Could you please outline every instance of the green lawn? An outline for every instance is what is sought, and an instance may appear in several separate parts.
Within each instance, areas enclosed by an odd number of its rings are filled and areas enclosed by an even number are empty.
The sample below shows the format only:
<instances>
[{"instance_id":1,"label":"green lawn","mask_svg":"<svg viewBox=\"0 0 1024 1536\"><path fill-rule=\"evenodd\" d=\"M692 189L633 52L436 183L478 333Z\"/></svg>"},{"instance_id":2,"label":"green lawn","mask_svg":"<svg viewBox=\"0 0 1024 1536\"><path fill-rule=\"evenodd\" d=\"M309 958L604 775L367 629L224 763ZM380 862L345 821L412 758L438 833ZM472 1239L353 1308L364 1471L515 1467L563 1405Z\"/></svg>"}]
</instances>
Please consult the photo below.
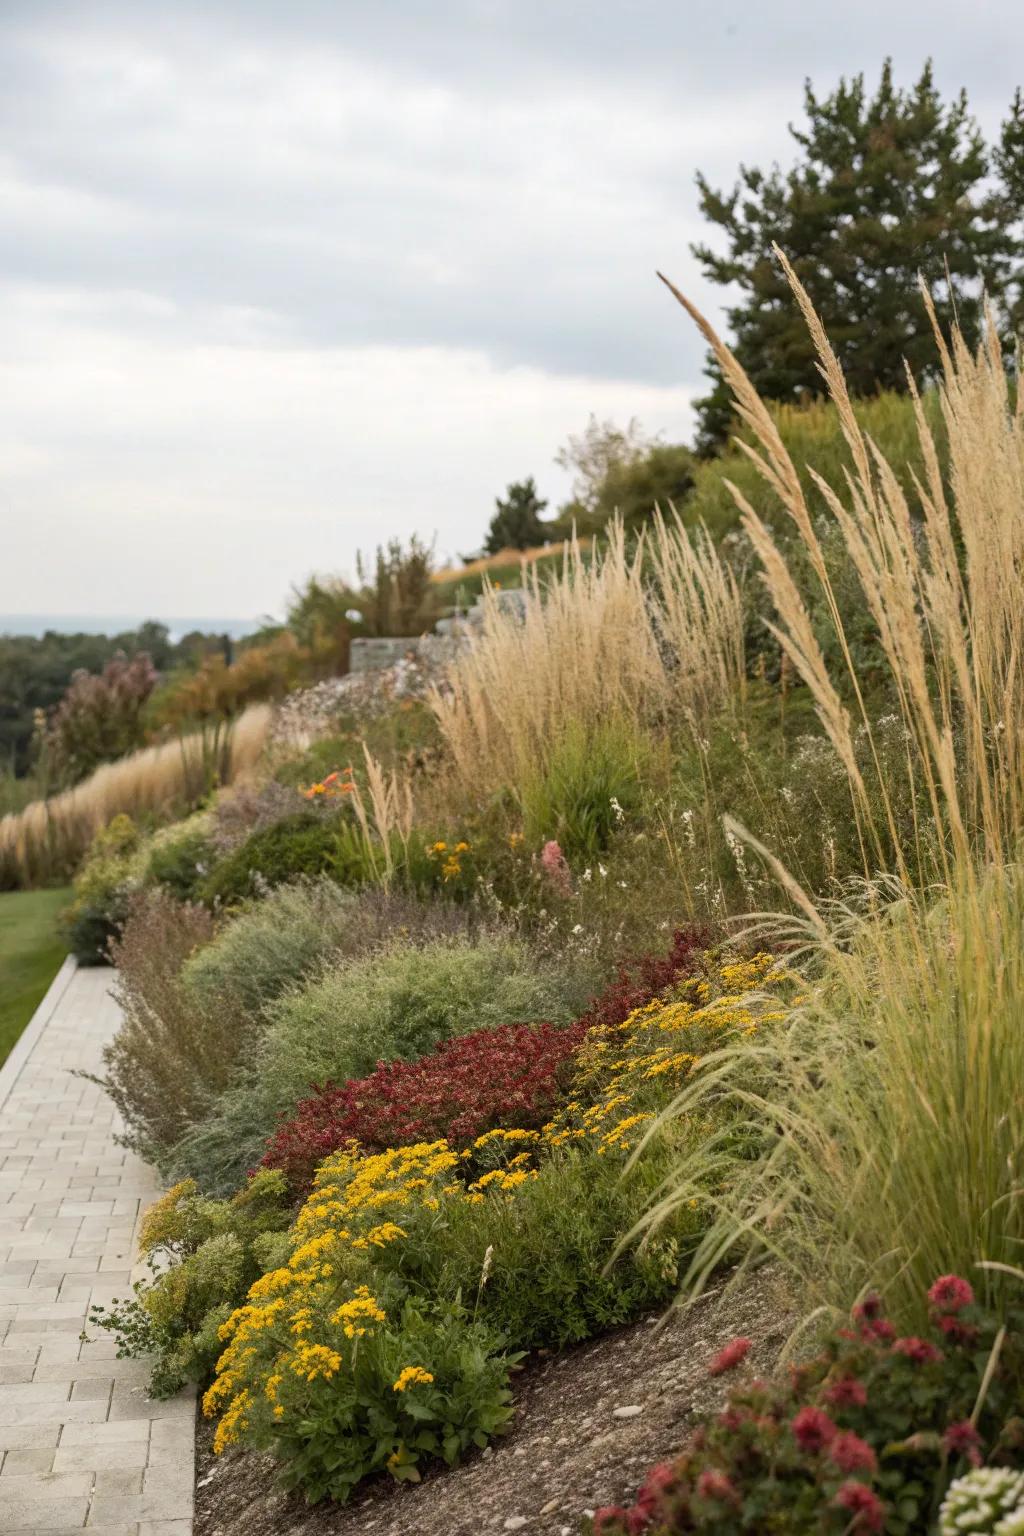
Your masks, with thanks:
<instances>
[{"instance_id":1,"label":"green lawn","mask_svg":"<svg viewBox=\"0 0 1024 1536\"><path fill-rule=\"evenodd\" d=\"M4 1061L47 990L67 951L57 925L57 915L72 897L69 889L0 893L0 1064Z\"/></svg>"}]
</instances>

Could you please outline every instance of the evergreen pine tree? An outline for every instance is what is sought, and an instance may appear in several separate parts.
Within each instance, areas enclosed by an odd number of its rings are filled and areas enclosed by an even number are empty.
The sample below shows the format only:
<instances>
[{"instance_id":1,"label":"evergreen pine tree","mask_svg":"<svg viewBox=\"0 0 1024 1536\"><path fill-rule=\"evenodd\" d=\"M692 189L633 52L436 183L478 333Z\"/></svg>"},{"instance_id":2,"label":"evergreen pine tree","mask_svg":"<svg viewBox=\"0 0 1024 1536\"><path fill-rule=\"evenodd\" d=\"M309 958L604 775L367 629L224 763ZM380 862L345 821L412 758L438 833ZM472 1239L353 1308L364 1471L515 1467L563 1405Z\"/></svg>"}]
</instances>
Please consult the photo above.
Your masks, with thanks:
<instances>
[{"instance_id":1,"label":"evergreen pine tree","mask_svg":"<svg viewBox=\"0 0 1024 1536\"><path fill-rule=\"evenodd\" d=\"M713 282L739 286L740 297L727 312L733 349L763 396L791 402L823 390L811 341L771 248L774 241L785 251L820 315L855 396L906 387L904 358L916 377L935 362L933 334L918 284L920 272L943 324L956 315L970 345L979 337L982 286L1008 314L1020 272L1020 191L1024 176L1024 123L1019 95L992 162L1003 180L998 188L985 183L991 158L963 93L944 105L935 86L930 62L910 91L897 89L887 60L876 95L868 97L862 75L841 82L834 92L820 100L808 80L805 87L806 128L789 128L803 154L789 173L740 167L740 181L728 195L714 190L698 175L702 212L726 235L726 255L703 243L692 248ZM699 449L710 452L728 435L731 417L730 395L714 366L707 367L714 389L699 405Z\"/></svg>"},{"instance_id":2,"label":"evergreen pine tree","mask_svg":"<svg viewBox=\"0 0 1024 1536\"><path fill-rule=\"evenodd\" d=\"M509 484L504 500L496 497L496 512L491 521L484 549L487 554L496 554L506 549L524 549L540 544L544 541L546 530L540 515L549 503L539 497L532 475L526 481Z\"/></svg>"}]
</instances>

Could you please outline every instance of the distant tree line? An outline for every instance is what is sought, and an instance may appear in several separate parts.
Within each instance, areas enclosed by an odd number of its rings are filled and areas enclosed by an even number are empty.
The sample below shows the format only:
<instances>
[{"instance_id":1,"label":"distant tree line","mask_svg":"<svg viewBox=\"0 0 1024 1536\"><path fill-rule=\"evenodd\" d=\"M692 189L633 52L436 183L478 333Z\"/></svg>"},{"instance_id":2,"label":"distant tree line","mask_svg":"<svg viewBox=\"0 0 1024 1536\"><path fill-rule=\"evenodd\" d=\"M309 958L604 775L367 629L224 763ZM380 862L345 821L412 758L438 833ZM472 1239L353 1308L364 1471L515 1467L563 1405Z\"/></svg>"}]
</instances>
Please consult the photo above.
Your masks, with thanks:
<instances>
[{"instance_id":1,"label":"distant tree line","mask_svg":"<svg viewBox=\"0 0 1024 1536\"><path fill-rule=\"evenodd\" d=\"M177 667L194 665L203 654L228 651L229 659L232 643L228 636L190 632L174 643L165 625L150 621L133 630L111 635L48 631L42 636L0 635L0 771L22 776L29 771L38 713L50 714L62 700L75 674L100 675L118 656L129 662L142 655L157 673Z\"/></svg>"}]
</instances>

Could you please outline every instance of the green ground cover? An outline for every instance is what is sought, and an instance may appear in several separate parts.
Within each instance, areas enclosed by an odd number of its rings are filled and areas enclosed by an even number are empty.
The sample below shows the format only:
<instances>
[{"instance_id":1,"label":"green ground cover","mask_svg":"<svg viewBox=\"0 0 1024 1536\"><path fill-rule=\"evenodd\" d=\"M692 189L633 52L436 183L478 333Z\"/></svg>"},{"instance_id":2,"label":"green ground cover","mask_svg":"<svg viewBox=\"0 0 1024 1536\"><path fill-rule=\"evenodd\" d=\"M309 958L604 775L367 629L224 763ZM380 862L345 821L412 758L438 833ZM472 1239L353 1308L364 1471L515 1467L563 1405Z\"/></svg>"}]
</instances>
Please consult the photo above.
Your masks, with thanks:
<instances>
[{"instance_id":1,"label":"green ground cover","mask_svg":"<svg viewBox=\"0 0 1024 1536\"><path fill-rule=\"evenodd\" d=\"M47 990L67 951L57 924L58 912L69 903L71 892L62 888L0 894L0 1065L4 1061Z\"/></svg>"}]
</instances>

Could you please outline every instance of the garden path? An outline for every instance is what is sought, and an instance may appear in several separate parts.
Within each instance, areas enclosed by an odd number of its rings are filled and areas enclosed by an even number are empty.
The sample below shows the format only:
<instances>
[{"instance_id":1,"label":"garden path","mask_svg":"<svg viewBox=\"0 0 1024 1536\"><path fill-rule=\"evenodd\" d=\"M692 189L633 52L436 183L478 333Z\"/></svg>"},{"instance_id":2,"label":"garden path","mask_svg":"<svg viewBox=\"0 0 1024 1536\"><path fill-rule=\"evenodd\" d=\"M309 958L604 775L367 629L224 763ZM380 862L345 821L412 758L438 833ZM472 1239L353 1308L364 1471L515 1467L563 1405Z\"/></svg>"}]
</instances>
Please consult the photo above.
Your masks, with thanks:
<instances>
[{"instance_id":1,"label":"garden path","mask_svg":"<svg viewBox=\"0 0 1024 1536\"><path fill-rule=\"evenodd\" d=\"M81 1340L90 1307L129 1294L138 1216L160 1189L153 1171L115 1141L120 1119L101 1088L74 1073L100 1071L102 1047L119 1024L109 970L78 969L68 960L0 1073L0 1532L38 1536L84 1528L95 1536L192 1536L194 1401L191 1392L162 1403L146 1397L146 1364L115 1359L116 1341L93 1329Z\"/></svg>"}]
</instances>

